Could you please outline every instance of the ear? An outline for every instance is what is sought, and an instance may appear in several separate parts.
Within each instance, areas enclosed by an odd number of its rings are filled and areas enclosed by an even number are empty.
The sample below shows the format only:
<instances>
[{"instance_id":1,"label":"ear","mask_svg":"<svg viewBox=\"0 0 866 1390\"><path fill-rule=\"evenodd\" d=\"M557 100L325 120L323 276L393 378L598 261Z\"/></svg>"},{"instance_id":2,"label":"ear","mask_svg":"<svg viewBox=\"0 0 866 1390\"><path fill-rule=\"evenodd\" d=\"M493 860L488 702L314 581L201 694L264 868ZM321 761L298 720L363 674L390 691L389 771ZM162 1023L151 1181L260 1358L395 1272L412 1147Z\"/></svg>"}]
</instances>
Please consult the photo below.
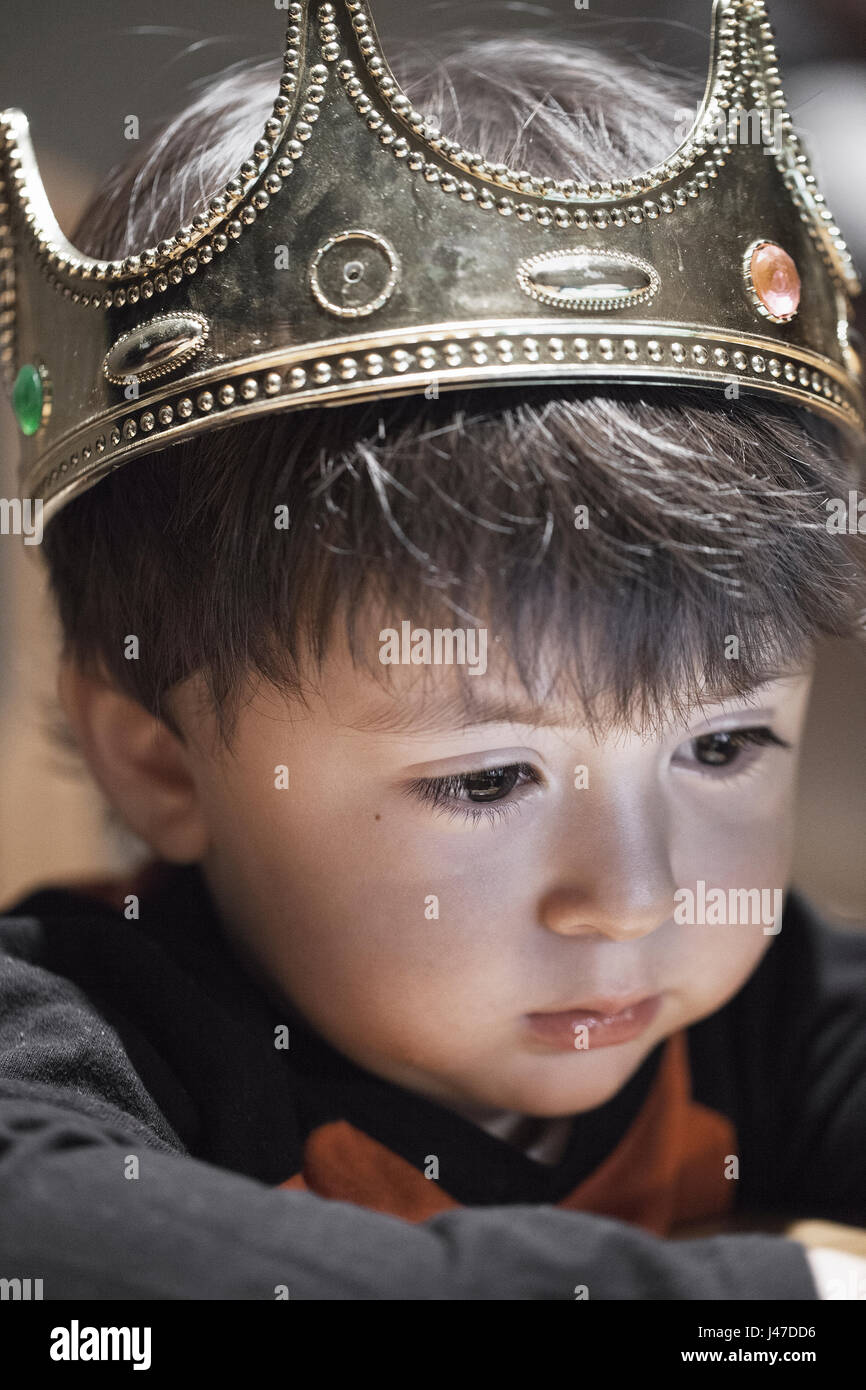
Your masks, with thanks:
<instances>
[{"instance_id":1,"label":"ear","mask_svg":"<svg viewBox=\"0 0 866 1390\"><path fill-rule=\"evenodd\" d=\"M177 863L196 863L206 854L208 835L187 749L165 724L147 712L135 699L115 689L107 679L84 674L73 660L62 657L58 679L58 697L81 750L99 787L129 827L162 859Z\"/></svg>"}]
</instances>

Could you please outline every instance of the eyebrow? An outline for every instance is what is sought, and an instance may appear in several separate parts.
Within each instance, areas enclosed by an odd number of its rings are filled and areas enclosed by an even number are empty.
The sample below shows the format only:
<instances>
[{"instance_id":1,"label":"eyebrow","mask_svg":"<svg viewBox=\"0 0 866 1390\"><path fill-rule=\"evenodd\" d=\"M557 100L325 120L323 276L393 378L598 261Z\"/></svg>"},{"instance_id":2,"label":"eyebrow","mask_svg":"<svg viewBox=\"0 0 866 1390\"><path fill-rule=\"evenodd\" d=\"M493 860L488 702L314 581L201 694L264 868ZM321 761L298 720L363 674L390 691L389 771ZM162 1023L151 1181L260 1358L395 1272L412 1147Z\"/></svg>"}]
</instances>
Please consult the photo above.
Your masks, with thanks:
<instances>
[{"instance_id":1,"label":"eyebrow","mask_svg":"<svg viewBox=\"0 0 866 1390\"><path fill-rule=\"evenodd\" d=\"M404 702L396 702L387 707L372 706L344 726L360 732L387 733L428 733L463 730L490 724L507 723L539 728L572 727L575 721L575 710L527 701L508 700L503 695L482 697L469 706L458 691L446 696L434 697L420 707ZM759 718L773 717L777 711L766 706L760 708L755 704L728 711L721 709L707 716L705 723L709 724L719 719L749 714ZM715 695L716 702L736 696Z\"/></svg>"}]
</instances>

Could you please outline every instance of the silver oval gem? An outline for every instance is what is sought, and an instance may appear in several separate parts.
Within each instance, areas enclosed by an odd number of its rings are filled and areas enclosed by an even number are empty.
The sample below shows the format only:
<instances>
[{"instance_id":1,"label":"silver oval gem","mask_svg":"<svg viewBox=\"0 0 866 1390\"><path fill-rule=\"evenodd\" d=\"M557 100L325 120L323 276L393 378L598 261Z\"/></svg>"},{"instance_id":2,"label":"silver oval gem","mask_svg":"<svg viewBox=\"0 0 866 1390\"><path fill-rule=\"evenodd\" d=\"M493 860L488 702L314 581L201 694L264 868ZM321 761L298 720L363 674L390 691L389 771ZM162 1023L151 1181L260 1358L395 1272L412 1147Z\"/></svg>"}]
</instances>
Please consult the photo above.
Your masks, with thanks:
<instances>
[{"instance_id":1,"label":"silver oval gem","mask_svg":"<svg viewBox=\"0 0 866 1390\"><path fill-rule=\"evenodd\" d=\"M657 292L661 283L658 273L650 263L627 253L610 251L599 248L578 248L554 250L534 256L521 263L517 271L518 283L523 291L538 301L555 307L600 310L613 310L621 306L648 302Z\"/></svg>"},{"instance_id":2,"label":"silver oval gem","mask_svg":"<svg viewBox=\"0 0 866 1390\"><path fill-rule=\"evenodd\" d=\"M201 350L209 334L209 322L204 316L193 312L172 312L152 319L122 335L109 350L103 361L103 370L107 379L114 384L125 385L132 379L141 383L169 374L190 360Z\"/></svg>"}]
</instances>

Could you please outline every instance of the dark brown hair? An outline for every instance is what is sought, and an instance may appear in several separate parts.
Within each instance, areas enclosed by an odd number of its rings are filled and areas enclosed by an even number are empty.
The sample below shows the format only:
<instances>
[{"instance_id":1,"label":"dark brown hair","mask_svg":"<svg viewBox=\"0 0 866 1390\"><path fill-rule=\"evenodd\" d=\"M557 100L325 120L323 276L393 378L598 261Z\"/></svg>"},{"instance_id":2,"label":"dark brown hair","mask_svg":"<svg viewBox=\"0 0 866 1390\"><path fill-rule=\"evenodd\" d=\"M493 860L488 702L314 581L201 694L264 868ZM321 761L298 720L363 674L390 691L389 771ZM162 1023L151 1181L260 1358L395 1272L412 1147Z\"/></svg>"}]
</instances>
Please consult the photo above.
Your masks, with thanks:
<instances>
[{"instance_id":1,"label":"dark brown hair","mask_svg":"<svg viewBox=\"0 0 866 1390\"><path fill-rule=\"evenodd\" d=\"M67 507L47 528L44 545L67 646L86 670L101 666L117 684L179 733L167 700L173 685L201 671L228 743L245 677L252 673L298 694L306 668L322 661L334 621L345 621L354 658L377 673L375 632L407 618L422 626L484 624L501 642L528 689L540 678L539 656L552 650L586 717L620 720L646 720L707 690L742 694L804 658L820 635L854 635L863 601L863 556L853 538L829 534L824 503L859 481L851 452L830 424L784 404L726 399L720 390L572 386L467 390L279 415L201 436L120 469ZM434 57L418 44L393 55L395 72L415 105L440 118L443 131L492 159L559 177L624 177L670 153L683 93L667 79L570 43L478 38L466 32ZM84 215L73 240L94 256L119 256L168 234L229 176L252 145L277 85L279 68L269 63L235 69L162 131L134 162L113 173ZM139 637L140 659L124 659L124 638ZM289 507L289 530L274 527L274 508ZM740 636L739 660L726 659L728 636ZM586 506L589 526L575 529L575 508Z\"/></svg>"}]
</instances>

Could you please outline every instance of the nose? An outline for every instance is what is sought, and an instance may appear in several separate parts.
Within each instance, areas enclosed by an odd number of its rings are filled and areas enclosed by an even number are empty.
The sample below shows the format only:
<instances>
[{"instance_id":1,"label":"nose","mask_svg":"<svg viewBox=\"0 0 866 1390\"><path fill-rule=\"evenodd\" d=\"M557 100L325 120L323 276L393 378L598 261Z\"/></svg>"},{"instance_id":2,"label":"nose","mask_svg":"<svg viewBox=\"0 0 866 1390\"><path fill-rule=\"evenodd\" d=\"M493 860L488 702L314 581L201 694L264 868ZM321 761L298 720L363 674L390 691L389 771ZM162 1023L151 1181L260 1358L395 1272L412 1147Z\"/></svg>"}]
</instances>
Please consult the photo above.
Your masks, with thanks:
<instances>
[{"instance_id":1,"label":"nose","mask_svg":"<svg viewBox=\"0 0 866 1390\"><path fill-rule=\"evenodd\" d=\"M659 815L643 825L607 825L602 836L584 844L576 867L574 849L568 855L569 867L558 875L558 881L545 892L539 905L540 922L550 930L562 936L600 935L616 941L637 940L652 933L672 917L676 890L663 818Z\"/></svg>"},{"instance_id":2,"label":"nose","mask_svg":"<svg viewBox=\"0 0 866 1390\"><path fill-rule=\"evenodd\" d=\"M545 926L559 935L568 936L600 935L616 941L636 940L650 934L672 916L674 887L664 894L647 891L626 894L574 886L560 886L546 895L542 904L541 919Z\"/></svg>"}]
</instances>

